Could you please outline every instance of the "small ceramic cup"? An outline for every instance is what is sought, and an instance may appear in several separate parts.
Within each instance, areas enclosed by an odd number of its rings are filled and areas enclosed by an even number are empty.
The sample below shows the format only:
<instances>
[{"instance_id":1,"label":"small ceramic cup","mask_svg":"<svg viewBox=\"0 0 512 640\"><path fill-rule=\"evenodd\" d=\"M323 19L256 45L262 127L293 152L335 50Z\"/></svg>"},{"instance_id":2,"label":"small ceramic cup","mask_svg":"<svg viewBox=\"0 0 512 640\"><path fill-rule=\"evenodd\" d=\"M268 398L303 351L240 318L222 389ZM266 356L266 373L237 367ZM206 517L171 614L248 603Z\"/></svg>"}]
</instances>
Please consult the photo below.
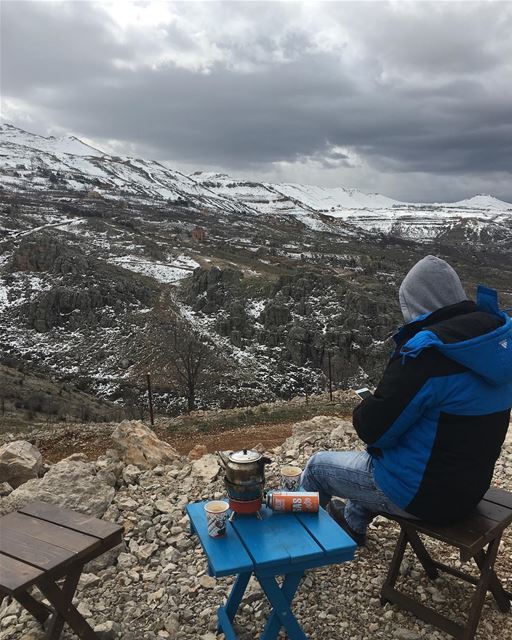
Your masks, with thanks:
<instances>
[{"instance_id":1,"label":"small ceramic cup","mask_svg":"<svg viewBox=\"0 0 512 640\"><path fill-rule=\"evenodd\" d=\"M301 468L294 466L285 466L281 468L281 482L282 490L287 491L295 491L299 490L300 486L302 470Z\"/></svg>"},{"instance_id":2,"label":"small ceramic cup","mask_svg":"<svg viewBox=\"0 0 512 640\"><path fill-rule=\"evenodd\" d=\"M228 516L229 504L223 501L211 501L206 503L204 507L207 520L207 527L209 536L215 538L224 536L226 532Z\"/></svg>"}]
</instances>

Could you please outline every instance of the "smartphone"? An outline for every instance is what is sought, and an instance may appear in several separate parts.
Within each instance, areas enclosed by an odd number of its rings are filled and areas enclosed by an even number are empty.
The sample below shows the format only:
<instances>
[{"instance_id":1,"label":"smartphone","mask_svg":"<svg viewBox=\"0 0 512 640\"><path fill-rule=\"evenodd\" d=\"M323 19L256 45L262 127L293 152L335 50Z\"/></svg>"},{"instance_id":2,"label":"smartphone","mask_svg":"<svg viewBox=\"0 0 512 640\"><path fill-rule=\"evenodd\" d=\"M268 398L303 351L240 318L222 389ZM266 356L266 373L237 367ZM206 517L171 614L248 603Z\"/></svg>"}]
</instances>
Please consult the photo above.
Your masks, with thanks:
<instances>
[{"instance_id":1,"label":"smartphone","mask_svg":"<svg viewBox=\"0 0 512 640\"><path fill-rule=\"evenodd\" d=\"M363 400L364 400L372 396L372 395L371 391L367 388L366 387L355 390L355 393Z\"/></svg>"}]
</instances>

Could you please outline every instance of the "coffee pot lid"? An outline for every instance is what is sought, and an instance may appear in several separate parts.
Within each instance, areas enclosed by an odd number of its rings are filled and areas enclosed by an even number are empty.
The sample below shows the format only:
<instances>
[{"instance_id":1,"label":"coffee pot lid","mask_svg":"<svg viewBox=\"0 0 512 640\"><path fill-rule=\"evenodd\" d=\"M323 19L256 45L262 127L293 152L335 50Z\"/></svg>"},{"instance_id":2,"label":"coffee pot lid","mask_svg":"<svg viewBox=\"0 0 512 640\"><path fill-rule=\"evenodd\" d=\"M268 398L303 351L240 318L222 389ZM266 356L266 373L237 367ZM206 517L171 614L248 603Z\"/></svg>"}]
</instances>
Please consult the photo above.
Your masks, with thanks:
<instances>
[{"instance_id":1,"label":"coffee pot lid","mask_svg":"<svg viewBox=\"0 0 512 640\"><path fill-rule=\"evenodd\" d=\"M239 451L234 452L229 455L229 461L237 463L246 463L255 462L262 458L261 454L257 451L253 450L244 449Z\"/></svg>"}]
</instances>

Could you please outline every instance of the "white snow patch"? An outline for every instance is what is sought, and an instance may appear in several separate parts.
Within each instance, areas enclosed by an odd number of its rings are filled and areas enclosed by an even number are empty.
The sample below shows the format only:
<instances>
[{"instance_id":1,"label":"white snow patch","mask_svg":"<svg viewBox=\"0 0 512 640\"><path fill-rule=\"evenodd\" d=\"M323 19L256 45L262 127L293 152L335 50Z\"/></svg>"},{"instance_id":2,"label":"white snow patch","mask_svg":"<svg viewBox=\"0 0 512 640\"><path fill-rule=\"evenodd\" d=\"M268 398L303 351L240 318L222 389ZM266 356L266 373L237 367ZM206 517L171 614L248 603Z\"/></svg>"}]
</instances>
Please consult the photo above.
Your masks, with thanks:
<instances>
[{"instance_id":1,"label":"white snow patch","mask_svg":"<svg viewBox=\"0 0 512 640\"><path fill-rule=\"evenodd\" d=\"M200 265L197 262L188 256L180 255L170 263L165 263L153 261L140 256L129 255L120 257L110 258L110 262L129 270L151 277L161 283L170 284L177 282L191 275L192 271Z\"/></svg>"}]
</instances>

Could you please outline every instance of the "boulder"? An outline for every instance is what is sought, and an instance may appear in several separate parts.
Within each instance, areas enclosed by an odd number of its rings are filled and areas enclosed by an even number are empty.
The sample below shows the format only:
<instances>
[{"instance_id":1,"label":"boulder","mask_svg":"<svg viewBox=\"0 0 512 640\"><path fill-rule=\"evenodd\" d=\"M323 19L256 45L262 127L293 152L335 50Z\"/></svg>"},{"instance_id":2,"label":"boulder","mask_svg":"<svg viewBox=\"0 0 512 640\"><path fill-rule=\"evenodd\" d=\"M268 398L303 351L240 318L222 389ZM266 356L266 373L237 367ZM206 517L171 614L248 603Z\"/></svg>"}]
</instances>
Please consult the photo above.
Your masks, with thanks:
<instances>
[{"instance_id":1,"label":"boulder","mask_svg":"<svg viewBox=\"0 0 512 640\"><path fill-rule=\"evenodd\" d=\"M199 477L206 482L211 482L216 478L220 470L219 462L216 455L208 454L202 457L198 460L192 462L192 468L191 472L193 476Z\"/></svg>"},{"instance_id":2,"label":"boulder","mask_svg":"<svg viewBox=\"0 0 512 640\"><path fill-rule=\"evenodd\" d=\"M0 447L0 483L7 482L15 489L25 482L38 476L42 472L43 462L42 456L37 448L27 441L20 440L6 444Z\"/></svg>"},{"instance_id":3,"label":"boulder","mask_svg":"<svg viewBox=\"0 0 512 640\"><path fill-rule=\"evenodd\" d=\"M196 444L193 448L188 454L188 459L191 461L200 459L202 457L208 453L207 447L206 446L201 444Z\"/></svg>"},{"instance_id":4,"label":"boulder","mask_svg":"<svg viewBox=\"0 0 512 640\"><path fill-rule=\"evenodd\" d=\"M115 489L106 482L102 477L97 475L93 463L69 460L64 460L51 466L43 478L28 481L0 501L0 513L4 513L18 509L33 501L43 501L98 517L103 515L114 497Z\"/></svg>"},{"instance_id":5,"label":"boulder","mask_svg":"<svg viewBox=\"0 0 512 640\"><path fill-rule=\"evenodd\" d=\"M160 465L169 465L179 458L178 452L170 445L158 438L155 433L140 421L124 421L120 423L112 434L113 445L120 458L125 464L133 465L141 469L152 469Z\"/></svg>"}]
</instances>

